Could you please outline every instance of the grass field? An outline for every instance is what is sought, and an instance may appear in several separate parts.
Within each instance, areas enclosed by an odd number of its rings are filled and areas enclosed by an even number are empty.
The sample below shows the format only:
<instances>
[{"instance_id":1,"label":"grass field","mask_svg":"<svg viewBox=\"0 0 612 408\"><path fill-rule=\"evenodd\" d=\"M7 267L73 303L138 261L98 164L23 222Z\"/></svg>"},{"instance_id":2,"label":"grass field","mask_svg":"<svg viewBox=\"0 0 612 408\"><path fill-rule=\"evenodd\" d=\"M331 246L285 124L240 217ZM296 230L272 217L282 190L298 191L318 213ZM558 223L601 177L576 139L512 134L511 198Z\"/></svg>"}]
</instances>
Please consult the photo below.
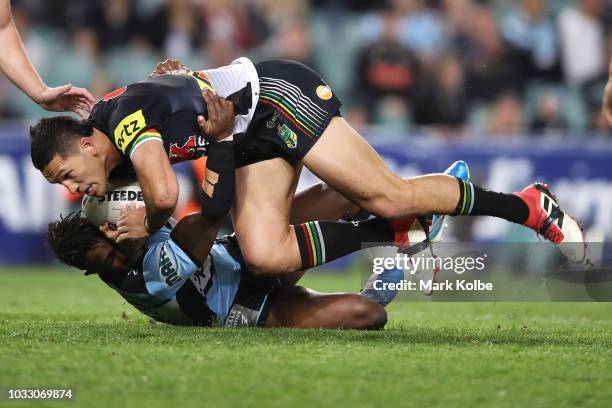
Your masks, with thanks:
<instances>
[{"instance_id":1,"label":"grass field","mask_svg":"<svg viewBox=\"0 0 612 408\"><path fill-rule=\"evenodd\" d=\"M76 271L33 269L0 269L0 388L73 387L76 400L68 406L97 407L227 407L412 406L537 406L612 406L612 304L564 303L400 303L390 305L387 330L379 332L324 331L320 330L214 329L172 327L149 322L94 277L83 278ZM358 290L359 277L350 275L312 274L302 283L317 290ZM46 404L53 407L66 405L58 402Z\"/></svg>"}]
</instances>

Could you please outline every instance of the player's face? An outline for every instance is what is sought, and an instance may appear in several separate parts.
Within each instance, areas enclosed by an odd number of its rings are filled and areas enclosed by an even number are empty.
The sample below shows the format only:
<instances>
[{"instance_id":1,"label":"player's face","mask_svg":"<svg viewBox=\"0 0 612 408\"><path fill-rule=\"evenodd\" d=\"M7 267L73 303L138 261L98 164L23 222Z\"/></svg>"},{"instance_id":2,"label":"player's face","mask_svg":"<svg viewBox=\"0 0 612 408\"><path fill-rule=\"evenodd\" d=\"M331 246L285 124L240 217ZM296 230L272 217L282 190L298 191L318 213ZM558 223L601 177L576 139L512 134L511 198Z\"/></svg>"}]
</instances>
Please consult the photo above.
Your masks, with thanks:
<instances>
[{"instance_id":1,"label":"player's face","mask_svg":"<svg viewBox=\"0 0 612 408\"><path fill-rule=\"evenodd\" d=\"M49 182L62 184L65 187L72 193L84 193L88 195L104 195L107 187L107 176L104 167L104 163L99 157L92 155L86 150L81 149L76 153L70 155L64 158L58 155L55 156L43 170L43 174Z\"/></svg>"},{"instance_id":2,"label":"player's face","mask_svg":"<svg viewBox=\"0 0 612 408\"><path fill-rule=\"evenodd\" d=\"M126 272L134 268L138 256L126 253L120 250L107 239L100 239L99 243L96 245L85 255L79 268L98 273L121 273Z\"/></svg>"}]
</instances>

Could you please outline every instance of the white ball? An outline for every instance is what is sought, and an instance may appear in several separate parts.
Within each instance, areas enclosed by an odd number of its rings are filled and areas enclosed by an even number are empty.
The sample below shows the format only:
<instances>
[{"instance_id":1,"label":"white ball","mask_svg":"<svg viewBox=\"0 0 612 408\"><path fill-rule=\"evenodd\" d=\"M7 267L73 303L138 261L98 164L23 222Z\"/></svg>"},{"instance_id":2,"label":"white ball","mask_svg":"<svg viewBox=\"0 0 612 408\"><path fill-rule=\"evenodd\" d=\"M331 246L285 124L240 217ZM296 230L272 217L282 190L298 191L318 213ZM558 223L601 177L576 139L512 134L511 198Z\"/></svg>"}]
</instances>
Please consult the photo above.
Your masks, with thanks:
<instances>
[{"instance_id":1,"label":"white ball","mask_svg":"<svg viewBox=\"0 0 612 408\"><path fill-rule=\"evenodd\" d=\"M96 225L102 225L107 222L113 226L119 221L121 209L131 204L136 204L137 208L145 206L143 195L138 182L133 180L116 180L109 184L105 196L85 196L82 201L82 214L91 222Z\"/></svg>"}]
</instances>

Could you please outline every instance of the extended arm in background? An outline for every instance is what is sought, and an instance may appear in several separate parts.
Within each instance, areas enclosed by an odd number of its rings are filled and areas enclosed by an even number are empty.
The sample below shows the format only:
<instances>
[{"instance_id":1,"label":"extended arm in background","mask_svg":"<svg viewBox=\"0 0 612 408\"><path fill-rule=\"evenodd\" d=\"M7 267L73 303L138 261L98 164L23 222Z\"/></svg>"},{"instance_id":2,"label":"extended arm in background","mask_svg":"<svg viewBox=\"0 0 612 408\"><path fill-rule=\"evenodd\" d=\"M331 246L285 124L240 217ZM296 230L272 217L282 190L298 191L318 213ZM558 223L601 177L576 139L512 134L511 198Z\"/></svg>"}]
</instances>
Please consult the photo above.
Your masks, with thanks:
<instances>
[{"instance_id":1,"label":"extended arm in background","mask_svg":"<svg viewBox=\"0 0 612 408\"><path fill-rule=\"evenodd\" d=\"M609 76L607 84L605 88L603 99L602 107L603 113L611 126L612 124L612 57L611 59L609 69Z\"/></svg>"},{"instance_id":2,"label":"extended arm in background","mask_svg":"<svg viewBox=\"0 0 612 408\"><path fill-rule=\"evenodd\" d=\"M94 98L86 89L74 87L70 84L53 88L49 88L42 80L28 58L23 44L14 23L11 12L10 0L0 0L0 69L9 79L35 102L45 109L51 111L72 111L79 114L83 118L87 118L93 106Z\"/></svg>"}]
</instances>

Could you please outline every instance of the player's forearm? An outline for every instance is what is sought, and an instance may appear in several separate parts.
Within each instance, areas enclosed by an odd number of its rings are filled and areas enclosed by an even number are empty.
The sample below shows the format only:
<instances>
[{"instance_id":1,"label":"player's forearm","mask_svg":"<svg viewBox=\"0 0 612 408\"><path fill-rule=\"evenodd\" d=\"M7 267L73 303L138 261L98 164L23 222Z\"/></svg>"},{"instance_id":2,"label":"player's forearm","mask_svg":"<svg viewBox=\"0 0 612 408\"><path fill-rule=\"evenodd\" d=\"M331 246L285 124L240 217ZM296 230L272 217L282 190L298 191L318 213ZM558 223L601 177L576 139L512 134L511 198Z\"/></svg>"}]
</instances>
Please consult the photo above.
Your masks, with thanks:
<instances>
[{"instance_id":1,"label":"player's forearm","mask_svg":"<svg viewBox=\"0 0 612 408\"><path fill-rule=\"evenodd\" d=\"M147 210L145 225L150 232L154 232L160 229L174 213L178 199L178 187L175 188L173 185L162 185L157 187L154 191L147 194L143 190L143 194L145 198L145 202Z\"/></svg>"},{"instance_id":2,"label":"player's forearm","mask_svg":"<svg viewBox=\"0 0 612 408\"><path fill-rule=\"evenodd\" d=\"M609 76L608 81L604 90L602 105L602 112L608 121L612 126L612 60L611 58L609 69Z\"/></svg>"},{"instance_id":3,"label":"player's forearm","mask_svg":"<svg viewBox=\"0 0 612 408\"><path fill-rule=\"evenodd\" d=\"M12 20L10 21L0 29L0 42L1 46L0 59L0 69L10 80L33 100L38 103L40 102L40 97L46 87L42 80L32 65L27 55L20 37Z\"/></svg>"},{"instance_id":4,"label":"player's forearm","mask_svg":"<svg viewBox=\"0 0 612 408\"><path fill-rule=\"evenodd\" d=\"M179 191L177 178L171 167L168 164L167 168L157 169L157 177L152 177L146 173L143 178L139 176L139 182L141 186L147 211L146 216L146 226L150 233L156 231L162 227L172 215L177 204Z\"/></svg>"},{"instance_id":5,"label":"player's forearm","mask_svg":"<svg viewBox=\"0 0 612 408\"><path fill-rule=\"evenodd\" d=\"M171 234L171 237L197 264L202 265L208 255L217 235L219 228L219 223L212 223L198 214L192 214L185 217L176 225Z\"/></svg>"},{"instance_id":6,"label":"player's forearm","mask_svg":"<svg viewBox=\"0 0 612 408\"><path fill-rule=\"evenodd\" d=\"M202 186L202 217L211 222L219 222L227 215L233 202L235 183L235 163L233 145L233 141L220 142L212 143L209 147L205 179Z\"/></svg>"}]
</instances>

